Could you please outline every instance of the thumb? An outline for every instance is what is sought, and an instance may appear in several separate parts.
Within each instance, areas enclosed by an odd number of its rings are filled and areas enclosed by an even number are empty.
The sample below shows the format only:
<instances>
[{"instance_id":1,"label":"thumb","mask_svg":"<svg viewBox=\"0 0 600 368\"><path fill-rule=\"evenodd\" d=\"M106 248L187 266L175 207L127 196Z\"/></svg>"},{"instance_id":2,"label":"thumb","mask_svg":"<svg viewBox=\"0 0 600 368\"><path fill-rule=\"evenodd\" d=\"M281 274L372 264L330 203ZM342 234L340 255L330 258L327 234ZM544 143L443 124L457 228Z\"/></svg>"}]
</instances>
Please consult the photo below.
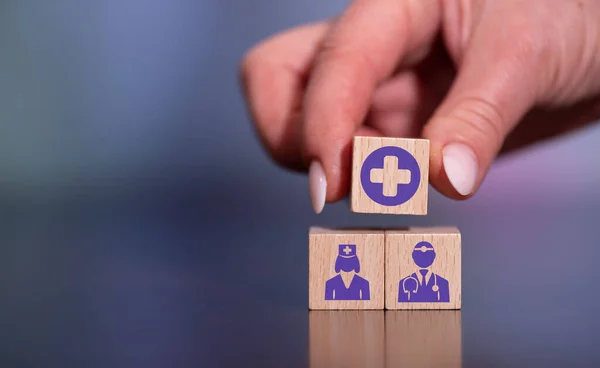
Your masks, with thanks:
<instances>
[{"instance_id":1,"label":"thumb","mask_svg":"<svg viewBox=\"0 0 600 368\"><path fill-rule=\"evenodd\" d=\"M440 193L453 198L460 199L472 195L480 185L501 148L506 137L535 103L535 79L533 75L539 64L535 49L526 45L515 45L515 38L510 42L489 42L495 40L473 40L458 68L458 74L454 83L447 96L423 130L423 136L430 140L430 182Z\"/></svg>"}]
</instances>

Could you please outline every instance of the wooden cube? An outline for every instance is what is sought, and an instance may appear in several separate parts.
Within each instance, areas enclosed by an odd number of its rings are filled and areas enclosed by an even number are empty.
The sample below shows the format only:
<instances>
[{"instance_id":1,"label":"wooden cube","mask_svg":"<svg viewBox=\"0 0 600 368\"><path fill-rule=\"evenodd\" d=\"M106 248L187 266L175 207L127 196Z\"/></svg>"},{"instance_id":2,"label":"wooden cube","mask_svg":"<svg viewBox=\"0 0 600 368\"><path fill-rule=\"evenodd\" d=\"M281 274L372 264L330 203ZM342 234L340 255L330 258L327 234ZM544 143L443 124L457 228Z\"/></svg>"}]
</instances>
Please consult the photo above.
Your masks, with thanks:
<instances>
[{"instance_id":1,"label":"wooden cube","mask_svg":"<svg viewBox=\"0 0 600 368\"><path fill-rule=\"evenodd\" d=\"M309 309L339 309L350 310L384 309L384 231L378 230L338 230L313 227L309 233Z\"/></svg>"},{"instance_id":2,"label":"wooden cube","mask_svg":"<svg viewBox=\"0 0 600 368\"><path fill-rule=\"evenodd\" d=\"M354 137L352 172L351 201L351 208L352 212L367 213L396 214L426 215L428 200L429 146L429 140L416 139L366 137Z\"/></svg>"},{"instance_id":3,"label":"wooden cube","mask_svg":"<svg viewBox=\"0 0 600 368\"><path fill-rule=\"evenodd\" d=\"M351 367L385 368L385 328L383 311L309 311L309 364L310 368Z\"/></svg>"},{"instance_id":4,"label":"wooden cube","mask_svg":"<svg viewBox=\"0 0 600 368\"><path fill-rule=\"evenodd\" d=\"M462 367L462 338L461 311L437 311L388 311L385 316L386 367L439 367L458 368Z\"/></svg>"},{"instance_id":5,"label":"wooden cube","mask_svg":"<svg viewBox=\"0 0 600 368\"><path fill-rule=\"evenodd\" d=\"M461 309L461 236L459 230L454 227L443 227L421 228L416 227L403 230L388 230L385 234L385 285L385 309Z\"/></svg>"}]
</instances>

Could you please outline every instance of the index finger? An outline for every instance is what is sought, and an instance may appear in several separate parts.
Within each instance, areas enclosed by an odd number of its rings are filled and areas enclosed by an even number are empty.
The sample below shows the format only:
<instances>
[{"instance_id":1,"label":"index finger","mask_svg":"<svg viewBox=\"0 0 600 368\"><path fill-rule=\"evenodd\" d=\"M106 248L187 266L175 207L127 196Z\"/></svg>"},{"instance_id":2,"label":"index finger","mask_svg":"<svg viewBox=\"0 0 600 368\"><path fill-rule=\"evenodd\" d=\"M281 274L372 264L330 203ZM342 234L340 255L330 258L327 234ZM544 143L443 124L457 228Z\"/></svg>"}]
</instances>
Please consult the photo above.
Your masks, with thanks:
<instances>
[{"instance_id":1,"label":"index finger","mask_svg":"<svg viewBox=\"0 0 600 368\"><path fill-rule=\"evenodd\" d=\"M315 64L308 86L304 104L303 147L305 161L311 163L310 178L312 198L322 198L321 209L325 201L332 202L341 199L348 192L350 172L350 156L348 148L355 133L367 114L373 93L378 84L392 74L398 64L432 43L441 22L441 10L436 0L355 0L329 33ZM315 205L317 213L319 205Z\"/></svg>"}]
</instances>

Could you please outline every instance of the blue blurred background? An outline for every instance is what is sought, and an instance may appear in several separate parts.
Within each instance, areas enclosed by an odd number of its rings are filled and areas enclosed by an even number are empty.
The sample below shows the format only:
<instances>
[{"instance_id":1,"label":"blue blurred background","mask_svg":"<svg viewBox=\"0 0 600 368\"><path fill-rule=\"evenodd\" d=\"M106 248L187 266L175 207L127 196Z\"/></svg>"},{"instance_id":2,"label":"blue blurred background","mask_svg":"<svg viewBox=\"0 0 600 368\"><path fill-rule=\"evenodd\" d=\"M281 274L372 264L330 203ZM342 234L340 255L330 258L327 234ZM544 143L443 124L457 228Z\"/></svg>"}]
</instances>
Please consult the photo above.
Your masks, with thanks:
<instances>
[{"instance_id":1,"label":"blue blurred background","mask_svg":"<svg viewBox=\"0 0 600 368\"><path fill-rule=\"evenodd\" d=\"M127 357L137 361L160 362L192 356L219 363L237 358L211 355L219 344L241 338L208 317L216 304L232 312L233 325L255 327L249 318L236 317L236 308L254 306L258 320L267 320L267 313L291 313L277 325L265 327L272 336L285 337L275 357L267 355L268 348L249 339L240 349L271 362L287 362L290 353L300 364L307 359L301 352L307 344L305 335L290 332L305 329L307 298L307 233L309 225L336 226L458 225L463 233L463 333L466 359L475 362L511 355L534 359L552 351L553 362L568 361L574 357L598 358L592 343L600 325L592 312L600 307L596 267L600 252L597 230L600 207L600 125L520 152L498 162L478 194L468 202L455 202L431 191L429 213L426 217L351 215L346 202L328 206L320 217L311 212L306 177L278 169L264 154L255 137L245 109L237 78L240 59L253 44L282 29L336 15L348 2L340 0L200 0L4 1L0 3L0 290L0 357L13 366L52 360L71 365L102 357ZM583 294L585 302L573 304Z\"/></svg>"}]
</instances>

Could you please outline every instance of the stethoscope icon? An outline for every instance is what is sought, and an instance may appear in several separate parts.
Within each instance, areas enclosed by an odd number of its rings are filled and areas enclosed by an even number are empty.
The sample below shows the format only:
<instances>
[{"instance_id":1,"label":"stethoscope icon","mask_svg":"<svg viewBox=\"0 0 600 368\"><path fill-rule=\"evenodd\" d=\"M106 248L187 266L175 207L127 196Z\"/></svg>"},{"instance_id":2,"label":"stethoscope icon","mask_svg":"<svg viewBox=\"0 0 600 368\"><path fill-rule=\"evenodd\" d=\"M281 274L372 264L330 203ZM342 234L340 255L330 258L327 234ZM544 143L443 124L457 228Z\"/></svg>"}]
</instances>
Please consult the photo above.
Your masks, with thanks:
<instances>
[{"instance_id":1,"label":"stethoscope icon","mask_svg":"<svg viewBox=\"0 0 600 368\"><path fill-rule=\"evenodd\" d=\"M403 280L402 284L403 292L408 295L408 299L410 302L410 297L412 292L414 294L418 292L419 286L419 282L416 278L411 275L412 276L410 276ZM437 283L437 275L433 273L434 281L434 285L432 286L432 290L433 292L437 292L437 297L438 301L440 300L440 296L439 287ZM405 283L409 280L414 280L415 282L415 286L414 290L407 290Z\"/></svg>"}]
</instances>

